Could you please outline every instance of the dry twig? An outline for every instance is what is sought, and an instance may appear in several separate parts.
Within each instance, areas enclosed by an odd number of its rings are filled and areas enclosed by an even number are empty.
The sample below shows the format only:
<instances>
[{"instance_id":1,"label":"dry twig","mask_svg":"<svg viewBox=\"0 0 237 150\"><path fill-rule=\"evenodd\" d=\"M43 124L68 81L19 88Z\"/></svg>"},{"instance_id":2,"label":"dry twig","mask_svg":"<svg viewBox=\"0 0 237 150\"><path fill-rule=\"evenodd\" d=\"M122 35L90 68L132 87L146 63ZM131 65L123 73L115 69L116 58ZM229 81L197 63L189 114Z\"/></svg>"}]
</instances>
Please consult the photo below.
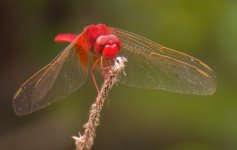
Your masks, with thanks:
<instances>
[{"instance_id":1,"label":"dry twig","mask_svg":"<svg viewBox=\"0 0 237 150\"><path fill-rule=\"evenodd\" d=\"M109 69L109 73L103 84L99 93L96 99L95 103L93 103L90 109L88 122L84 125L85 130L83 135L79 135L79 137L74 136L73 139L75 139L76 150L90 150L94 142L94 141L96 134L96 129L99 124L100 120L100 113L104 104L105 101L108 95L109 90L110 90L117 81L118 80L118 76L122 73L124 73L124 69L125 67L124 63L127 61L126 58L122 57L117 57L114 64L110 70Z\"/></svg>"}]
</instances>

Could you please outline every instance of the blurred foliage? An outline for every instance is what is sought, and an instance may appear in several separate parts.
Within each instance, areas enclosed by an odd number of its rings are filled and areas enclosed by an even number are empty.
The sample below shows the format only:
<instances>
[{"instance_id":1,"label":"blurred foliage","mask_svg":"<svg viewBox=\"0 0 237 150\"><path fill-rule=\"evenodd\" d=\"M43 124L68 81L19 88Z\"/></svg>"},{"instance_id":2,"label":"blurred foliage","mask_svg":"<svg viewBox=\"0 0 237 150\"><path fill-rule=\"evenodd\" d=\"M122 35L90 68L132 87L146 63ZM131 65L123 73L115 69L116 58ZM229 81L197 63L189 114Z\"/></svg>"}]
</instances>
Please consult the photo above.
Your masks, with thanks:
<instances>
[{"instance_id":1,"label":"blurred foliage","mask_svg":"<svg viewBox=\"0 0 237 150\"><path fill-rule=\"evenodd\" d=\"M153 0L149 1L139 0L83 0L64 1L60 0L31 0L13 1L1 1L0 10L0 25L1 41L0 68L1 97L0 114L1 119L0 130L0 149L25 149L51 149L75 149L71 136L83 130L82 126L86 122L89 108L96 95L91 79L79 90L72 95L42 110L20 118L14 114L11 105L12 96L20 84L36 71L56 56L64 46L54 43L53 39L56 34L62 32L69 32L80 33L84 27L90 24L104 23L108 25L124 29L142 35L160 43L165 46L186 52L208 63L216 72L218 81L216 94L212 96L198 96L127 87L120 84L111 90L108 105L105 105L102 115L102 121L97 133L94 149L149 149L172 150L228 150L237 150L237 98L237 68L237 1L228 0L224 1L211 1L185 0L177 1Z\"/></svg>"}]
</instances>

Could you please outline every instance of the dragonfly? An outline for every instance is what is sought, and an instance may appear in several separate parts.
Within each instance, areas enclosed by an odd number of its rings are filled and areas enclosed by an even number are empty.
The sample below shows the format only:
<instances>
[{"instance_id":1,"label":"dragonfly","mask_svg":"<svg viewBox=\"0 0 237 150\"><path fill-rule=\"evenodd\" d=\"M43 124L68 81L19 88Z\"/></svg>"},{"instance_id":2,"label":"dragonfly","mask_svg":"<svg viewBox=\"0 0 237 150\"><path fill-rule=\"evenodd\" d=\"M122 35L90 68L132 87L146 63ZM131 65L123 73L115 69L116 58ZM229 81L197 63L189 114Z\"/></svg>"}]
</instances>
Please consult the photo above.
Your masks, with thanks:
<instances>
[{"instance_id":1,"label":"dragonfly","mask_svg":"<svg viewBox=\"0 0 237 150\"><path fill-rule=\"evenodd\" d=\"M117 28L107 26L104 24L100 24L96 25L90 25L84 28L80 34L66 33L59 34L55 37L55 41L59 43L69 42L69 45L65 48L48 64L32 76L25 82L20 87L16 92L13 98L13 109L17 115L25 115L45 107L54 102L71 94L83 85L83 84L87 79L89 73L97 90L99 90L94 73L95 70L100 70L102 76L106 77L106 69L114 63L113 61L116 56L120 55L128 59L125 69L126 76L122 76L119 80L120 83L135 87L166 90L173 92L200 95L210 95L214 94L216 87L216 77L215 73L208 65L196 58L184 53L163 46L155 42L137 34Z\"/></svg>"}]
</instances>

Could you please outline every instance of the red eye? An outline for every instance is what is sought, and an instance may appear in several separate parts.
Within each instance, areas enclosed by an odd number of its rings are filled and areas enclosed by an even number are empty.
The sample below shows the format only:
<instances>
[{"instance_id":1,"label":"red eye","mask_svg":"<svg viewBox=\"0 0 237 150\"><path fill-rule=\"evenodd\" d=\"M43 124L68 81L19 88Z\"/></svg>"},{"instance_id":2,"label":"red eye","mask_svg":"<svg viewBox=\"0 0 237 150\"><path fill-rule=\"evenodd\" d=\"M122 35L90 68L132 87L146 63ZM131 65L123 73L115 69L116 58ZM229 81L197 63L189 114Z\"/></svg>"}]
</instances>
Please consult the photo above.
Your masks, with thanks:
<instances>
[{"instance_id":1,"label":"red eye","mask_svg":"<svg viewBox=\"0 0 237 150\"><path fill-rule=\"evenodd\" d=\"M106 45L108 41L109 40L107 35L102 35L98 37L95 42L94 49L98 54L102 54L102 52L104 48L105 44Z\"/></svg>"},{"instance_id":2,"label":"red eye","mask_svg":"<svg viewBox=\"0 0 237 150\"><path fill-rule=\"evenodd\" d=\"M108 37L108 38L116 43L120 41L119 40L117 36L113 34L110 34Z\"/></svg>"},{"instance_id":3,"label":"red eye","mask_svg":"<svg viewBox=\"0 0 237 150\"><path fill-rule=\"evenodd\" d=\"M103 55L104 53L105 46L109 46L109 45L111 46L115 44L118 50L116 51L116 55L120 47L120 41L116 35L110 34L108 35L102 35L97 38L95 42L94 49L95 52L100 55ZM109 54L113 52L111 52L106 52L106 54ZM109 50L107 49L106 49L107 51ZM115 56L110 56L113 57Z\"/></svg>"}]
</instances>

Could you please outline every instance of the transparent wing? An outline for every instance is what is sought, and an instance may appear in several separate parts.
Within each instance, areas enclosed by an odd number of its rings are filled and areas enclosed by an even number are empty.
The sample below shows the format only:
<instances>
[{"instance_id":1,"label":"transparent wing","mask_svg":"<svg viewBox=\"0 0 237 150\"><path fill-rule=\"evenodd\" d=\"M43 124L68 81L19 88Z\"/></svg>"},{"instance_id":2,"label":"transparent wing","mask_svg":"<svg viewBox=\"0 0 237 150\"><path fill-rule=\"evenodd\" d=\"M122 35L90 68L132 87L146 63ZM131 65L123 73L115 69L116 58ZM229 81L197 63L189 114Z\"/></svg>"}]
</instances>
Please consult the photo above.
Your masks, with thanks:
<instances>
[{"instance_id":1,"label":"transparent wing","mask_svg":"<svg viewBox=\"0 0 237 150\"><path fill-rule=\"evenodd\" d=\"M16 114L20 115L24 115L40 109L59 99L60 99L70 94L77 89L83 84L87 77L88 70L85 62L80 62L81 60L77 58L83 56L79 53L83 52L83 50L75 46L75 42L78 40L79 36L67 47L49 64L43 68L24 83L17 91L13 99L13 107ZM84 57L83 61L87 61L86 53L84 53Z\"/></svg>"},{"instance_id":2,"label":"transparent wing","mask_svg":"<svg viewBox=\"0 0 237 150\"><path fill-rule=\"evenodd\" d=\"M161 89L175 92L202 95L209 95L215 93L216 83L216 78L215 74L210 67L209 68L206 64L195 58L186 54L164 47L155 42L130 32L115 28L111 28L111 32L119 37L122 43L120 54L128 58L128 62L125 68L126 76L119 81L130 86L141 87L156 89Z\"/></svg>"}]
</instances>

